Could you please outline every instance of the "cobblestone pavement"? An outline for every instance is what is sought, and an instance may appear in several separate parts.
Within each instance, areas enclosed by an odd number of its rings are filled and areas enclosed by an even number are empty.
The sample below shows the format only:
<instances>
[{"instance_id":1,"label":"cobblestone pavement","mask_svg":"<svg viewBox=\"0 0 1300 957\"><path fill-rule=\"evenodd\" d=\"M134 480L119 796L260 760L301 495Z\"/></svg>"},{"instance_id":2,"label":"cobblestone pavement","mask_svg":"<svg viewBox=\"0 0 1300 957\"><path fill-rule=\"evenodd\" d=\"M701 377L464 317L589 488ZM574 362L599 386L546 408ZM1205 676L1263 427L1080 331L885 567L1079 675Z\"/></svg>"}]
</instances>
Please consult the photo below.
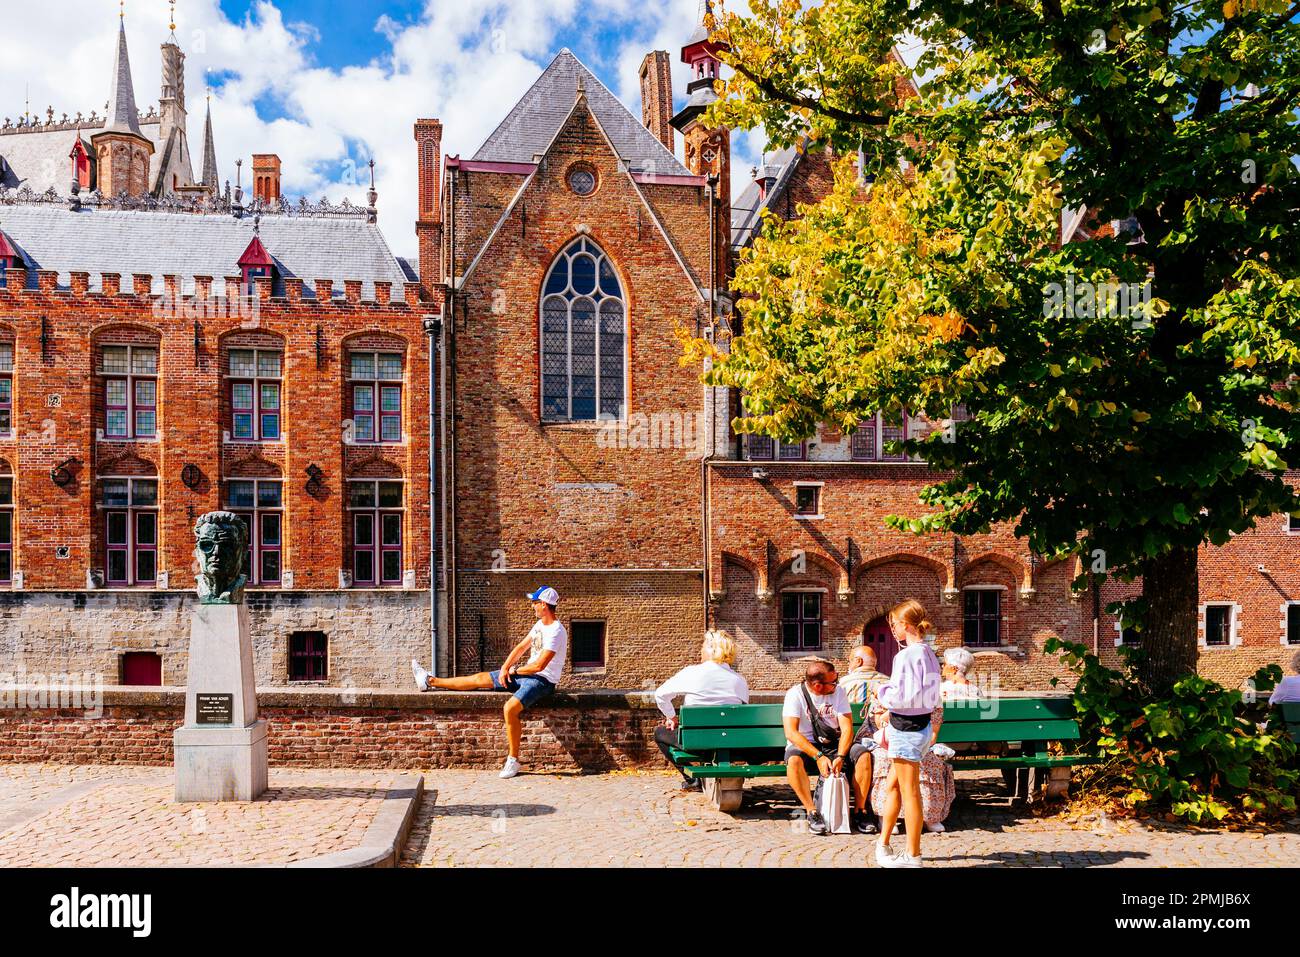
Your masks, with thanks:
<instances>
[{"instance_id":1,"label":"cobblestone pavement","mask_svg":"<svg viewBox=\"0 0 1300 957\"><path fill-rule=\"evenodd\" d=\"M119 866L268 865L285 864L359 846L395 774L391 771L301 770L270 770L270 789L261 801L243 804L177 804L173 802L173 771L169 768L0 765L0 866Z\"/></svg>"},{"instance_id":2,"label":"cobblestone pavement","mask_svg":"<svg viewBox=\"0 0 1300 957\"><path fill-rule=\"evenodd\" d=\"M815 837L793 815L799 806L785 785L747 786L744 806L736 818L712 810L698 793L678 793L676 777L668 773L620 773L596 776L527 774L502 782L494 772L472 771L425 771L426 791L403 856L403 865L440 866L872 866L872 838L858 835ZM1300 825L1273 832L1206 831L1171 825L1152 828L1132 822L1104 820L1073 826L1059 815L1036 819L1028 809L1011 807L996 773L960 772L957 797L944 834L925 834L922 843L927 866L1019 866L1116 867L1300 866Z\"/></svg>"}]
</instances>

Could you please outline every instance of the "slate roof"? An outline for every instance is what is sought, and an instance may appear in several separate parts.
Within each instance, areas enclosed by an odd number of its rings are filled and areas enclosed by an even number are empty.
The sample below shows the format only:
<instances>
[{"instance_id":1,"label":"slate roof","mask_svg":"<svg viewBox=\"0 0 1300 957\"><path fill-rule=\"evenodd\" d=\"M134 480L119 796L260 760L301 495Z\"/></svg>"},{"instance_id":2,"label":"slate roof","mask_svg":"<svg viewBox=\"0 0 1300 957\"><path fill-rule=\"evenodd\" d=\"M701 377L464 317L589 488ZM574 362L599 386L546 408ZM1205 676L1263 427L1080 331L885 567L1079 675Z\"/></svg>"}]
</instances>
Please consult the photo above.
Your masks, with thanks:
<instances>
[{"instance_id":1,"label":"slate roof","mask_svg":"<svg viewBox=\"0 0 1300 957\"><path fill-rule=\"evenodd\" d=\"M471 159L478 161L532 163L536 155L545 152L572 109L576 98L578 77L582 77L588 104L618 152L632 172L651 172L663 175L691 175L666 147L569 50L563 49Z\"/></svg>"},{"instance_id":2,"label":"slate roof","mask_svg":"<svg viewBox=\"0 0 1300 957\"><path fill-rule=\"evenodd\" d=\"M733 203L731 213L731 242L733 250L741 248L752 242L760 226L762 210L768 208L784 191L803 154L793 148L787 148L766 157L765 165L780 167L781 173L766 199L759 201L760 190L757 182L751 182Z\"/></svg>"},{"instance_id":3,"label":"slate roof","mask_svg":"<svg viewBox=\"0 0 1300 957\"><path fill-rule=\"evenodd\" d=\"M36 287L35 269L58 271L60 286L68 286L71 271L91 273L91 290L99 290L102 273L121 274L124 288L129 288L129 277L136 273L153 275L153 293L163 294L165 275L182 277L182 294L193 293L195 275L212 276L216 285L225 277L239 274L237 263L253 237L253 219L220 215L108 210L73 212L63 206L0 206L0 228L19 250L28 271L28 287ZM302 278L306 283L304 297L314 295L312 284L316 279L333 279L335 295L343 295L343 280L362 280L364 298L373 298L375 281L392 282L396 300L408 275L390 249L378 227L360 218L265 216L260 222L260 238L283 278Z\"/></svg>"}]
</instances>

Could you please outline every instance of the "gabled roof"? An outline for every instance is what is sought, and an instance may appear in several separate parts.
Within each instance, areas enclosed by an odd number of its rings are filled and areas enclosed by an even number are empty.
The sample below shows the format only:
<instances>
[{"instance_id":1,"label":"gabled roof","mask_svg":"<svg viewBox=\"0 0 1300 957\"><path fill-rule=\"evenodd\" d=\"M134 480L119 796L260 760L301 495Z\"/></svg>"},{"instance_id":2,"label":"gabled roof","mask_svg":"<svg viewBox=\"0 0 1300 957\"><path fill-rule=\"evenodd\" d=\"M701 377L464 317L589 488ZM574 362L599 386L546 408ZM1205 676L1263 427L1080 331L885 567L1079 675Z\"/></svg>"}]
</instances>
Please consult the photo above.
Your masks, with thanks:
<instances>
[{"instance_id":1,"label":"gabled roof","mask_svg":"<svg viewBox=\"0 0 1300 957\"><path fill-rule=\"evenodd\" d=\"M251 241L236 264L241 268L250 267L275 266L274 261L262 243L258 235L254 235Z\"/></svg>"},{"instance_id":2,"label":"gabled roof","mask_svg":"<svg viewBox=\"0 0 1300 957\"><path fill-rule=\"evenodd\" d=\"M733 249L739 249L751 243L761 226L763 210L771 208L773 204L784 192L803 155L801 151L787 147L765 159L765 166L779 167L781 171L776 181L765 197L760 198L761 191L758 183L752 181L732 204L731 215L731 242Z\"/></svg>"},{"instance_id":3,"label":"gabled roof","mask_svg":"<svg viewBox=\"0 0 1300 957\"><path fill-rule=\"evenodd\" d=\"M563 49L474 155L472 160L523 163L532 163L536 155L545 152L572 110L581 78L590 109L618 153L632 172L652 172L663 175L692 175L670 151L568 50Z\"/></svg>"},{"instance_id":4,"label":"gabled roof","mask_svg":"<svg viewBox=\"0 0 1300 957\"><path fill-rule=\"evenodd\" d=\"M14 259L21 258L19 253L10 242L4 231L0 230L0 259Z\"/></svg>"},{"instance_id":5,"label":"gabled roof","mask_svg":"<svg viewBox=\"0 0 1300 957\"><path fill-rule=\"evenodd\" d=\"M102 273L153 275L155 295L164 292L164 276L180 276L183 293L193 292L195 275L220 279L238 274L237 262L249 243L250 221L229 216L140 211L99 210L75 212L58 205L20 205L3 208L3 227L19 250L30 288L37 285L36 269L58 271L60 284L67 286L72 271L91 273L91 290L98 290ZM361 280L365 298L373 295L375 281L392 282L395 293L409 277L393 254L378 227L360 218L303 217L276 215L262 218L259 237L275 252L275 265L281 277L306 280L305 296L313 295L313 280L331 279L340 291L344 280Z\"/></svg>"},{"instance_id":6,"label":"gabled roof","mask_svg":"<svg viewBox=\"0 0 1300 957\"><path fill-rule=\"evenodd\" d=\"M456 279L456 288L462 288L473 276L503 227L538 176L541 169L540 165L532 167L503 211L497 222L484 240L463 275ZM699 282L664 226L654 207L646 197L630 168L621 174L636 194L679 266L702 300L705 298ZM584 95L575 97L562 119L545 145L538 152L543 155L549 151L570 119L582 108L586 109L610 151L616 150L611 136L602 123L584 89Z\"/></svg>"}]
</instances>

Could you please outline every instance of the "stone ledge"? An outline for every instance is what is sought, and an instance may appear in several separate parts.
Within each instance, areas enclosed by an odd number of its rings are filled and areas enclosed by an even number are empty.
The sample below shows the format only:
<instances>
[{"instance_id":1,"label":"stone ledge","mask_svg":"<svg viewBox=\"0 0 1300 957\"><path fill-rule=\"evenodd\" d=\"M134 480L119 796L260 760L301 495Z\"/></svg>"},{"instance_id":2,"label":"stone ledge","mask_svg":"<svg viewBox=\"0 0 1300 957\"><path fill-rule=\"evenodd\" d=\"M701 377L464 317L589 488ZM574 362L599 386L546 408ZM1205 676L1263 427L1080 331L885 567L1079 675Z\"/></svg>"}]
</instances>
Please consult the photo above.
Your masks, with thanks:
<instances>
[{"instance_id":1,"label":"stone ledge","mask_svg":"<svg viewBox=\"0 0 1300 957\"><path fill-rule=\"evenodd\" d=\"M436 711L499 711L510 696L503 692L410 692L379 689L341 688L294 688L275 687L257 689L259 709L327 708L332 709ZM93 695L102 695L100 702L104 707L185 708L185 688L180 686L159 688L70 686L0 685L0 693L28 700L35 694L72 697L80 693L82 701L94 700ZM536 711L607 709L635 711L658 710L650 691L614 689L560 691L529 710ZM785 691L753 691L750 698L752 704L777 704L784 700ZM1068 691L1007 691L1000 697L1069 697ZM82 710L74 708L60 708L53 703L42 709L27 707L10 710Z\"/></svg>"}]
</instances>

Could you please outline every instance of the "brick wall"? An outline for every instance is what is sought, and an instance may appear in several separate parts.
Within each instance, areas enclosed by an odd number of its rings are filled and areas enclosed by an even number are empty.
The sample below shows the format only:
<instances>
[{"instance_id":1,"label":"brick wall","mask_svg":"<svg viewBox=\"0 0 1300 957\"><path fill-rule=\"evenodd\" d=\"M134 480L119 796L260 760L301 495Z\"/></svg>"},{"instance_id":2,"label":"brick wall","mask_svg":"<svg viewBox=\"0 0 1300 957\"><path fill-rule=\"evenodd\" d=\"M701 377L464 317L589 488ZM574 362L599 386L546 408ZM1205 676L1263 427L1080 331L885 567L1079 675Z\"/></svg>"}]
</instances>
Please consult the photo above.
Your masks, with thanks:
<instances>
[{"instance_id":1,"label":"brick wall","mask_svg":"<svg viewBox=\"0 0 1300 957\"><path fill-rule=\"evenodd\" d=\"M461 574L460 583L459 667L462 674L479 671L479 620L482 615L485 651L484 666L489 670L498 668L511 647L526 636L536 619L524 594L544 583L556 588L562 596L559 616L572 636L574 620L605 622L606 667L575 671L571 652L562 681L563 688L639 688L657 685L685 665L697 661L705 624L701 571L676 573L660 572L531 573Z\"/></svg>"},{"instance_id":2,"label":"brick wall","mask_svg":"<svg viewBox=\"0 0 1300 957\"><path fill-rule=\"evenodd\" d=\"M161 656L163 684L185 684L190 626L197 599L190 593L113 591L29 593L0 591L0 672L19 671L46 674L93 674L110 686L121 681L121 658L125 653L146 652ZM300 630L325 633L328 644L328 686L405 688L410 682L409 660L430 658L429 596L427 591L358 590L327 592L260 591L248 594L257 681L270 686L288 682L289 637Z\"/></svg>"},{"instance_id":3,"label":"brick wall","mask_svg":"<svg viewBox=\"0 0 1300 957\"><path fill-rule=\"evenodd\" d=\"M282 643L294 627L340 632L338 680L369 684L403 680L403 661L427 655L429 562L427 340L415 286L399 301L362 301L358 282L343 297L331 298L324 282L318 283L319 300L306 299L300 280L285 280L286 296L272 298L270 281L258 281L256 308L235 298L169 298L121 292L117 277L103 276L103 293L89 293L86 274L74 274L70 289L57 289L53 274L42 274L40 290L23 290L21 279L0 290L0 336L15 341L14 435L0 440L0 471L15 473L15 586L0 593L0 648L20 649L30 667L49 668L75 646L83 658L72 669L96 671L117 680L116 653L134 642L160 646L168 674L182 669L189 617L184 611L194 588L193 527L196 516L226 506L226 478L256 477L283 482L282 581L297 592L266 597L266 641ZM340 571L350 568L351 529L346 484L349 477L404 480L402 586L372 598L340 590ZM105 569L105 518L101 504L100 476L147 476L158 480L157 586L138 591L94 588L89 573ZM404 354L402 442L383 445L352 445L345 428L349 350L380 347ZM145 344L158 347L157 440L105 440L104 377L99 373L105 344ZM282 442L230 442L229 349L257 345L282 350ZM51 480L51 469L66 462L73 480L61 487ZM180 478L187 465L196 466L200 480L190 489ZM324 473L319 488L307 489L309 465ZM199 286L220 294L226 287L200 279ZM279 652L267 647L266 677ZM134 277L143 291L151 277ZM169 292L179 284L167 276Z\"/></svg>"},{"instance_id":4,"label":"brick wall","mask_svg":"<svg viewBox=\"0 0 1300 957\"><path fill-rule=\"evenodd\" d=\"M502 708L505 694L405 694L362 691L349 696L338 692L263 691L259 696L261 714L269 723L269 759L272 767L500 768L505 752ZM165 766L172 763L172 733L183 721L183 692L175 691L146 692L112 689L105 692L101 717L90 717L69 709L0 707L0 763L70 763ZM522 756L529 769L601 771L659 765L663 762L651 739L660 714L646 695L592 694L559 696L525 713Z\"/></svg>"}]
</instances>

